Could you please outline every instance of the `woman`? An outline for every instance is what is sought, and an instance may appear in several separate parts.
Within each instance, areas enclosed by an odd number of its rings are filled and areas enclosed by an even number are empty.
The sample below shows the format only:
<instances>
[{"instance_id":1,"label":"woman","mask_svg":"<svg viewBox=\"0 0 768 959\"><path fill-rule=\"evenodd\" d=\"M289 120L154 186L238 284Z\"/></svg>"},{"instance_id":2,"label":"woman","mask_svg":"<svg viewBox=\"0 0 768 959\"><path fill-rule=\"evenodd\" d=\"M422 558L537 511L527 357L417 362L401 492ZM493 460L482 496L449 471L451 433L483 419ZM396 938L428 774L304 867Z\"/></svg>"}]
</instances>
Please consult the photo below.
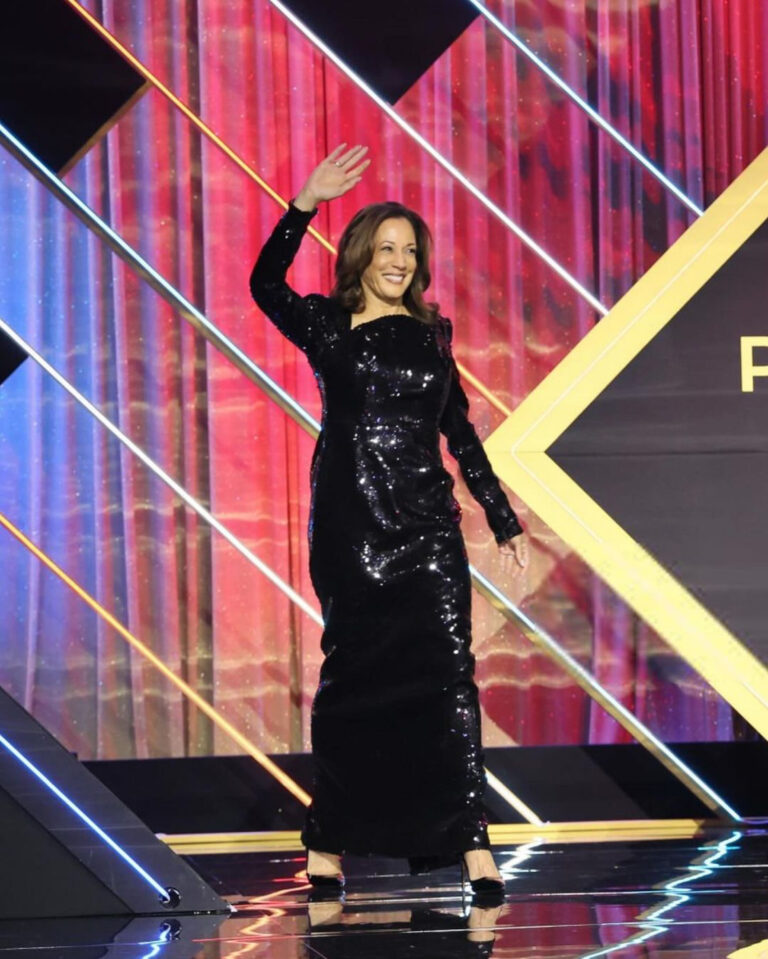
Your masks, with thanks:
<instances>
[{"instance_id":1,"label":"woman","mask_svg":"<svg viewBox=\"0 0 768 959\"><path fill-rule=\"evenodd\" d=\"M302 838L307 848L307 872L314 885L343 885L340 857L344 852L408 857L413 873L462 860L475 890L503 888L490 852L482 801L484 782L474 659L470 651L470 578L452 480L440 460L439 433L443 433L471 492L483 507L501 550L523 566L526 560L522 530L467 417L468 406L451 353L451 323L422 298L429 284L429 232L419 216L397 203L367 206L354 217L341 237L332 296L298 296L284 279L318 203L341 196L359 182L368 164L366 148L341 145L317 166L262 249L251 276L251 295L280 331L307 354L323 397L322 427L311 466L310 575L322 609L324 660L312 713L314 790Z\"/></svg>"}]
</instances>

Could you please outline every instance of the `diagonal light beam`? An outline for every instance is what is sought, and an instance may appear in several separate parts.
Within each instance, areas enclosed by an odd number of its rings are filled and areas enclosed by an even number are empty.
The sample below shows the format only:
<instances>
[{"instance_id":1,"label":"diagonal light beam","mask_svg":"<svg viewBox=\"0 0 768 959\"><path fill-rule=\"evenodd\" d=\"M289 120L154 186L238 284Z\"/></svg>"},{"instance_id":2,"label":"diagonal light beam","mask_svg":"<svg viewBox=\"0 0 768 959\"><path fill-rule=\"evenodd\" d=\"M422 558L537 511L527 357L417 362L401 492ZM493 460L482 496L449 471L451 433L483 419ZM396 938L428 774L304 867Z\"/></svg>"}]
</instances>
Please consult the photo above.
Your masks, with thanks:
<instances>
[{"instance_id":1,"label":"diagonal light beam","mask_svg":"<svg viewBox=\"0 0 768 959\"><path fill-rule=\"evenodd\" d=\"M532 620L477 570L472 569L473 579L487 599L502 612L506 610L512 614L528 639L561 665L578 684L649 751L708 808L733 821L741 821L741 816L711 787L702 779L628 709L601 685L593 675L589 672L543 629Z\"/></svg>"},{"instance_id":2,"label":"diagonal light beam","mask_svg":"<svg viewBox=\"0 0 768 959\"><path fill-rule=\"evenodd\" d=\"M485 194L411 125L402 117L360 77L345 64L342 59L279 0L268 0L271 4L350 79L415 142L501 222L573 289L597 312L604 316L609 309Z\"/></svg>"},{"instance_id":3,"label":"diagonal light beam","mask_svg":"<svg viewBox=\"0 0 768 959\"><path fill-rule=\"evenodd\" d=\"M169 890L164 887L124 849L90 816L55 783L30 759L9 740L0 733L0 745L11 755L83 823L147 883L159 896L160 901L166 904L172 903Z\"/></svg>"},{"instance_id":4,"label":"diagonal light beam","mask_svg":"<svg viewBox=\"0 0 768 959\"><path fill-rule=\"evenodd\" d=\"M44 185L95 234L104 240L113 251L130 266L248 378L256 383L311 435L316 436L320 426L297 401L279 386L156 271L105 222L44 165L0 122L0 142ZM530 639L532 635L527 625L531 621L495 586L475 571L471 569L473 586L488 599ZM680 763L675 774L692 792L699 795L695 782L688 780L687 767L669 750L670 761ZM550 638L553 657L581 684L579 676L571 673L568 654ZM593 698L606 709L604 697L612 698L594 677L590 677L594 686ZM651 744L651 740L644 737L638 740L660 761L665 762ZM637 738L636 734L620 716L615 716L621 725ZM21 339L0 319L0 326L8 330L12 339ZM646 732L645 726L630 713L637 729ZM62 376L59 380L71 394L73 389ZM105 418L109 430L117 429ZM563 656L553 655L558 648ZM190 495L179 486L186 498ZM300 605L305 601L299 595ZM493 600L496 595L502 600ZM496 788L491 778L490 785Z\"/></svg>"},{"instance_id":5,"label":"diagonal light beam","mask_svg":"<svg viewBox=\"0 0 768 959\"><path fill-rule=\"evenodd\" d=\"M254 170L249 164L206 124L202 118L177 96L154 74L97 19L76 0L65 0L90 26L140 73L144 78L149 83L171 102L195 127L204 136L219 149L284 209L288 208L289 202ZM488 387L461 364L456 362L462 377L468 382L493 406L506 416L511 416L511 410ZM318 230L310 225L307 232L334 256L337 252L336 247Z\"/></svg>"},{"instance_id":6,"label":"diagonal light beam","mask_svg":"<svg viewBox=\"0 0 768 959\"><path fill-rule=\"evenodd\" d=\"M220 535L315 622L322 627L323 623L321 616L309 603L255 554L205 507L171 476L66 379L35 349L0 317L0 329L50 376L79 404L136 457L178 497Z\"/></svg>"},{"instance_id":7,"label":"diagonal light beam","mask_svg":"<svg viewBox=\"0 0 768 959\"><path fill-rule=\"evenodd\" d=\"M224 538L242 555L319 625L323 627L323 621L319 614L288 584L241 542L237 537L167 473L82 394L0 317L0 330L4 333L61 386L105 428L125 446L187 505ZM543 822L527 805L492 774L486 771L487 783L519 812L528 822L539 825ZM9 522L0 515L0 523L10 529ZM162 671L170 678L175 674L166 668ZM117 621L109 621L125 635ZM81 597L88 599L84 591L76 590ZM204 700L198 698L193 700L199 707ZM56 564L51 561L47 564L52 570ZM39 559L44 555L33 549ZM250 744L249 755L256 748ZM177 686L183 681L172 679ZM253 756L264 766L263 760ZM155 657L155 664L162 662ZM131 637L135 644L140 642Z\"/></svg>"},{"instance_id":8,"label":"diagonal light beam","mask_svg":"<svg viewBox=\"0 0 768 959\"><path fill-rule=\"evenodd\" d=\"M573 102L597 125L620 145L669 191L699 217L705 212L658 167L602 116L587 100L583 98L567 83L542 59L535 53L505 24L478 0L468 0L489 23L490 23L520 52L524 55L558 87Z\"/></svg>"},{"instance_id":9,"label":"diagonal light beam","mask_svg":"<svg viewBox=\"0 0 768 959\"><path fill-rule=\"evenodd\" d=\"M193 123L193 125L219 148L273 199L284 208L288 208L288 202L232 149L183 101L178 97L126 47L112 34L105 28L103 24L76 0L64 0L79 15L128 62L131 66L160 92ZM330 252L335 252L328 240L313 227L309 225L308 232Z\"/></svg>"},{"instance_id":10,"label":"diagonal light beam","mask_svg":"<svg viewBox=\"0 0 768 959\"><path fill-rule=\"evenodd\" d=\"M284 390L243 351L159 273L110 226L86 204L6 127L0 121L0 143L39 181L118 256L240 371L255 383L293 419L314 436L319 432L319 425L288 392Z\"/></svg>"},{"instance_id":11,"label":"diagonal light beam","mask_svg":"<svg viewBox=\"0 0 768 959\"><path fill-rule=\"evenodd\" d=\"M300 786L245 736L241 733L217 710L186 682L175 674L149 647L136 637L118 620L8 519L0 512L0 524L79 597L99 616L123 637L132 647L167 679L203 713L304 805L309 805L310 797Z\"/></svg>"},{"instance_id":12,"label":"diagonal light beam","mask_svg":"<svg viewBox=\"0 0 768 959\"><path fill-rule=\"evenodd\" d=\"M13 155L87 226L102 239L207 339L235 364L237 368L258 385L313 437L318 437L319 425L292 396L281 388L153 268L22 144L1 122L0 139ZM0 328L50 375L103 426L128 448L177 495L254 565L296 604L322 627L322 618L305 600L266 565L192 496L78 391L36 351L0 318ZM530 822L536 824L542 822L525 803L491 774L487 774L490 786L496 791Z\"/></svg>"}]
</instances>

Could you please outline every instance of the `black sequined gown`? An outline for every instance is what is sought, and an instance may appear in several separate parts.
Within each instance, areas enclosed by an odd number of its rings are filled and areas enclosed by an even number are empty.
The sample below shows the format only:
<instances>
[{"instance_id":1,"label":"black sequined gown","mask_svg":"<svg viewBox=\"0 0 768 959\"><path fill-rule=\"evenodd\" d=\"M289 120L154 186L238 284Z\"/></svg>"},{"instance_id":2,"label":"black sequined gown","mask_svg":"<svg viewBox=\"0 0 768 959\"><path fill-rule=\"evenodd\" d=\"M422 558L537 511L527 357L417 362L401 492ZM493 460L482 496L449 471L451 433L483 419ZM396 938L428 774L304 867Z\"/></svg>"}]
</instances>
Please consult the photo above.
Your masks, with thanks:
<instances>
[{"instance_id":1,"label":"black sequined gown","mask_svg":"<svg viewBox=\"0 0 768 959\"><path fill-rule=\"evenodd\" d=\"M450 350L451 324L445 318L433 327L405 314L384 316L351 329L351 316L332 300L320 295L298 296L284 279L312 215L290 207L261 251L251 276L251 295L279 330L308 355L322 395L324 416L311 470L310 573L324 619L322 668L311 723L314 770L313 801L302 838L308 849L410 858L413 871L458 860L461 851L488 846L482 799L484 784L477 689L473 680L474 659L470 651L470 580L452 479L442 463L438 436L443 432L471 493L483 507L498 543L522 531L467 415L468 406Z\"/></svg>"}]
</instances>

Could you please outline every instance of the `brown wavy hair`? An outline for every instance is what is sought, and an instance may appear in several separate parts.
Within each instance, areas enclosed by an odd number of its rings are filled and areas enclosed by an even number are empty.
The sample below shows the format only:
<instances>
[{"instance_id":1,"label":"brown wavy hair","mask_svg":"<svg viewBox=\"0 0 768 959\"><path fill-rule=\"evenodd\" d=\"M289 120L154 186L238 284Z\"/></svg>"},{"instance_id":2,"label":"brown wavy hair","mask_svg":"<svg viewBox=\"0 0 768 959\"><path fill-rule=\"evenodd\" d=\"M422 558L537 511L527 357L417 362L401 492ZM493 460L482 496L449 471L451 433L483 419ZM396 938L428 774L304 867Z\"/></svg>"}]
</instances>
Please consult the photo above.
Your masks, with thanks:
<instances>
[{"instance_id":1,"label":"brown wavy hair","mask_svg":"<svg viewBox=\"0 0 768 959\"><path fill-rule=\"evenodd\" d=\"M351 314L360 313L366 304L362 284L362 275L373 259L375 235L379 227L385 220L393 218L404 218L412 225L416 239L416 268L410 285L403 295L403 304L411 315L425 323L434 324L438 320L439 304L424 301L424 294L431 282L429 263L432 241L430 230L420 215L399 203L389 201L366 206L355 214L346 227L340 240L335 268L335 284L330 296Z\"/></svg>"}]
</instances>

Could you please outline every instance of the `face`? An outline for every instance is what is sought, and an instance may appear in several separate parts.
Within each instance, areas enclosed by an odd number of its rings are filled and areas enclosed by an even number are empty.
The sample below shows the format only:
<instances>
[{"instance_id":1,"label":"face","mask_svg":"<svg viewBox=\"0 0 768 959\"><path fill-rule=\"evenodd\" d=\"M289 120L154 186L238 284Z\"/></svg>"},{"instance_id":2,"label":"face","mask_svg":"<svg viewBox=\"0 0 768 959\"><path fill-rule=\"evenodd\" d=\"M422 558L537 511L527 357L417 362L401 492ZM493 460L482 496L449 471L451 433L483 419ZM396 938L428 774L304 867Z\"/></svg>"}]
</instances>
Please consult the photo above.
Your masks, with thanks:
<instances>
[{"instance_id":1,"label":"face","mask_svg":"<svg viewBox=\"0 0 768 959\"><path fill-rule=\"evenodd\" d=\"M410 222L404 218L391 218L383 221L378 228L374 240L373 258L361 277L362 286L366 307L379 303L389 306L402 305L403 296L413 279L417 264L417 248L415 232Z\"/></svg>"}]
</instances>

